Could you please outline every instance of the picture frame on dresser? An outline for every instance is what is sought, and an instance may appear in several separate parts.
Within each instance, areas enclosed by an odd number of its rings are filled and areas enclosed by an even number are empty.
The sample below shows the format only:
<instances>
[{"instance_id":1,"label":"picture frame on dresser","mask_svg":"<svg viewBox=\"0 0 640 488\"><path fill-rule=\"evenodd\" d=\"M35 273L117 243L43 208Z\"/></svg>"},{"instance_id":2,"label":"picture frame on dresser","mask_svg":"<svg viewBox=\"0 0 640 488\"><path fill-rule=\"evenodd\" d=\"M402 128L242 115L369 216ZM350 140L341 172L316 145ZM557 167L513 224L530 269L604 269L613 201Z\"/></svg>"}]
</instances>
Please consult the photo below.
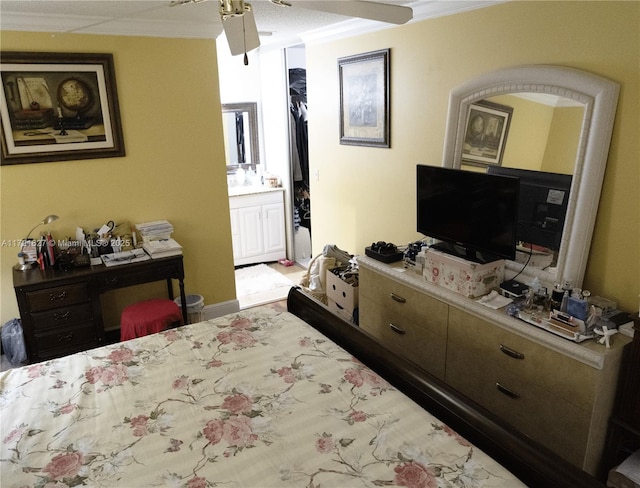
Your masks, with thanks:
<instances>
[{"instance_id":1,"label":"picture frame on dresser","mask_svg":"<svg viewBox=\"0 0 640 488\"><path fill-rule=\"evenodd\" d=\"M0 93L0 116L2 120L1 140L2 144L1 165L36 163L114 157L123 157L125 153L117 91L113 55L109 53L58 53L1 51L0 75L2 86Z\"/></svg>"},{"instance_id":2,"label":"picture frame on dresser","mask_svg":"<svg viewBox=\"0 0 640 488\"><path fill-rule=\"evenodd\" d=\"M390 48L339 58L338 65L340 96L340 144L388 148L390 147Z\"/></svg>"}]
</instances>

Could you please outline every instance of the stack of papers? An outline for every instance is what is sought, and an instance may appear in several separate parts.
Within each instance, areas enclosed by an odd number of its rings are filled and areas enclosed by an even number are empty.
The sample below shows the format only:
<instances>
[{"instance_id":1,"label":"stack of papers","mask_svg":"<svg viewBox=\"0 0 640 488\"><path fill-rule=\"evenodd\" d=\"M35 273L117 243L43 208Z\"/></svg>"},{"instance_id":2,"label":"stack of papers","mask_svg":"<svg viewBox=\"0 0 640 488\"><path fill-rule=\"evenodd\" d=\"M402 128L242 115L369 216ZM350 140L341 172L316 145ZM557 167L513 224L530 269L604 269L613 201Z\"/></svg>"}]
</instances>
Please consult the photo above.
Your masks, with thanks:
<instances>
[{"instance_id":1,"label":"stack of papers","mask_svg":"<svg viewBox=\"0 0 640 488\"><path fill-rule=\"evenodd\" d=\"M144 242L142 247L152 259L178 255L182 255L182 248L172 237L167 239L153 240Z\"/></svg>"},{"instance_id":2,"label":"stack of papers","mask_svg":"<svg viewBox=\"0 0 640 488\"><path fill-rule=\"evenodd\" d=\"M173 231L173 227L171 223L166 220L160 220L144 223L136 224L136 228L140 234L144 242L154 241L152 240L170 239Z\"/></svg>"},{"instance_id":3,"label":"stack of papers","mask_svg":"<svg viewBox=\"0 0 640 488\"><path fill-rule=\"evenodd\" d=\"M114 266L145 261L150 259L150 256L145 253L142 249L135 249L133 250L102 255L101 258L105 266L109 267Z\"/></svg>"}]
</instances>

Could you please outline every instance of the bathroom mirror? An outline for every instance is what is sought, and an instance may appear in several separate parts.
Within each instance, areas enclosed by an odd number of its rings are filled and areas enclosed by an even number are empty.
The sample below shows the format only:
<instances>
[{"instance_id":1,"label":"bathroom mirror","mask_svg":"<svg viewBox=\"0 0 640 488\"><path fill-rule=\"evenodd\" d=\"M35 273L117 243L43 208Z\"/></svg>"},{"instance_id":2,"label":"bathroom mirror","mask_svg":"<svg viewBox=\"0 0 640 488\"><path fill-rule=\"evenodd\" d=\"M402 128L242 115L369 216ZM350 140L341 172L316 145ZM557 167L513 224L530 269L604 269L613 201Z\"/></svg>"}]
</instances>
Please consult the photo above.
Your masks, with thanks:
<instances>
[{"instance_id":1,"label":"bathroom mirror","mask_svg":"<svg viewBox=\"0 0 640 488\"><path fill-rule=\"evenodd\" d=\"M240 167L247 169L256 169L256 165L260 164L259 155L257 113L257 104L253 102L242 103L222 104L223 125L227 171L233 171Z\"/></svg>"},{"instance_id":2,"label":"bathroom mirror","mask_svg":"<svg viewBox=\"0 0 640 488\"><path fill-rule=\"evenodd\" d=\"M578 287L582 285L590 247L613 127L619 90L619 84L602 77L571 68L545 65L533 65L502 69L482 75L455 88L450 95L442 166L465 169L464 146L468 116L471 105L484 100L504 102L506 96L515 94L529 98L539 96L556 97L568 105L578 105L582 107L582 117L577 130L577 141L567 140L562 146L569 149L569 154L576 155L573 163L564 163L558 168L543 167L544 171L573 174L560 248L555 257L555 267L538 268L507 260L506 279L510 279L521 271L518 280L528 282L536 276L548 286L565 280ZM514 109L512 122L519 116ZM505 159L509 150L507 137Z\"/></svg>"}]
</instances>

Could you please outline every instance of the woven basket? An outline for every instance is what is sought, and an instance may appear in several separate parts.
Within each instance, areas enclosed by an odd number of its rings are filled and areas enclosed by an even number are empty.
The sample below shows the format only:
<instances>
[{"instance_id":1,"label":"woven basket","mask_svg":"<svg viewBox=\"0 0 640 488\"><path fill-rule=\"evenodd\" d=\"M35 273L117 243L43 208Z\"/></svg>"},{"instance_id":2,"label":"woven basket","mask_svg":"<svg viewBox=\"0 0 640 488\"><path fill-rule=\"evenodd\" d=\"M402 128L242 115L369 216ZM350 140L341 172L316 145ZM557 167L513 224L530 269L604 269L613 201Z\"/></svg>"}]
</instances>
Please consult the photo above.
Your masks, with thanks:
<instances>
[{"instance_id":1,"label":"woven basket","mask_svg":"<svg viewBox=\"0 0 640 488\"><path fill-rule=\"evenodd\" d=\"M312 258L307 268L306 273L302 277L300 281L299 286L303 289L304 293L310 296L328 306L328 301L325 291L320 292L309 289L310 281L310 270L312 269L315 262L322 254L319 254Z\"/></svg>"}]
</instances>

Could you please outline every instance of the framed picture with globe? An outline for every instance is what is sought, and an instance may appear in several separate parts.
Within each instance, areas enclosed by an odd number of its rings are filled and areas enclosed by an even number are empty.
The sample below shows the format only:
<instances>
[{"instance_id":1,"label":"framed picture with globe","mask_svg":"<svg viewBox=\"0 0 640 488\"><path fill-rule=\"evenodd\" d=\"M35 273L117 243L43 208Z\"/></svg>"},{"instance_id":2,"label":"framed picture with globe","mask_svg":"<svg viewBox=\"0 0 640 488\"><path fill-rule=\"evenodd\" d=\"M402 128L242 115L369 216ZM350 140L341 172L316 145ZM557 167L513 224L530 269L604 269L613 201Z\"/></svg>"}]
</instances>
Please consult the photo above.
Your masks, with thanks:
<instances>
[{"instance_id":1,"label":"framed picture with globe","mask_svg":"<svg viewBox=\"0 0 640 488\"><path fill-rule=\"evenodd\" d=\"M2 88L0 92L0 107L2 147L1 165L49 162L125 156L125 152L120 117L113 59L112 54L70 53L48 53L1 51L0 56L0 73Z\"/></svg>"}]
</instances>

